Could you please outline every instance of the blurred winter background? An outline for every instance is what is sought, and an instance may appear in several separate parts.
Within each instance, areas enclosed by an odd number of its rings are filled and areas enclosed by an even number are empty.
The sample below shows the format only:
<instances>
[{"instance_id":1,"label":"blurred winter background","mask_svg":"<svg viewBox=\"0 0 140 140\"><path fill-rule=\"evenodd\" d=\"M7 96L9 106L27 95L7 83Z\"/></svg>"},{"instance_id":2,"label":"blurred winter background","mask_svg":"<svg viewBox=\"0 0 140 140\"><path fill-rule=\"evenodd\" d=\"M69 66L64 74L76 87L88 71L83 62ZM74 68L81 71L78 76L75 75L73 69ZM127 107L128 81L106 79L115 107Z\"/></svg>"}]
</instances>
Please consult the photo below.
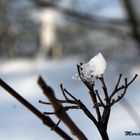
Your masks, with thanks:
<instances>
[{"instance_id":1,"label":"blurred winter background","mask_svg":"<svg viewBox=\"0 0 140 140\"><path fill-rule=\"evenodd\" d=\"M45 79L47 83L53 87L58 97L61 98L61 94L59 84L63 83L65 87L69 90L78 98L79 98L92 110L91 104L87 94L87 90L80 81L73 80L72 77L76 72L76 64L80 62L85 62L98 53L101 52L107 61L107 68L105 74L105 76L110 92L113 87L120 73L128 77L133 77L135 73L140 74L140 60L139 56L140 52L140 35L139 30L140 0L91 0L22 0L0 0L0 77L9 84L24 97L43 112L50 109L46 106L38 103L38 99L46 100L36 82L39 75L42 75ZM61 139L58 135L45 126L33 115L5 91L0 87L0 140L41 140L45 139L50 140L56 140ZM140 98L139 92L140 78L138 78L128 90L128 92L125 97L133 109L128 106L124 106L123 102L117 104L113 107L109 123L108 132L111 140L133 140L139 140L140 136L125 136L123 132L127 131L140 132L140 120L139 116ZM100 136L91 121L86 118L82 112L73 110L69 112L77 124L84 132L90 140L99 140ZM60 123L63 128L66 129L64 125ZM57 122L56 118L53 119Z\"/></svg>"}]
</instances>

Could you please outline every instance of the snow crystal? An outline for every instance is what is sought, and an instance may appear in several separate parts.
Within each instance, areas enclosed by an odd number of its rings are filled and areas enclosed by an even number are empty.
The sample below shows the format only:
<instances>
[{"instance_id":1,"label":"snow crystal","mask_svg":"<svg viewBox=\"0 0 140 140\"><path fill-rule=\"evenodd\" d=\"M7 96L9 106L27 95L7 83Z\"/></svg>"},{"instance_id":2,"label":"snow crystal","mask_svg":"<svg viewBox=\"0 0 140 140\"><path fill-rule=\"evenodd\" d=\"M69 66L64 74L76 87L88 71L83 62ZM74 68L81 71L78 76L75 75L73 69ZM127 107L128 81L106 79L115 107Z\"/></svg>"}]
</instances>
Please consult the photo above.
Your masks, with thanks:
<instances>
[{"instance_id":1,"label":"snow crystal","mask_svg":"<svg viewBox=\"0 0 140 140\"><path fill-rule=\"evenodd\" d=\"M89 63L89 68L92 76L93 75L95 77L101 77L101 75L105 72L106 66L106 62L104 58L101 53L97 53L99 54L97 55L91 59L88 63Z\"/></svg>"},{"instance_id":2,"label":"snow crystal","mask_svg":"<svg viewBox=\"0 0 140 140\"><path fill-rule=\"evenodd\" d=\"M81 65L80 68L81 68L80 73L82 78L87 81L92 82L93 82L97 79L102 76L102 75L105 71L106 67L106 62L104 58L101 53L99 53L91 59L90 60L89 62Z\"/></svg>"}]
</instances>

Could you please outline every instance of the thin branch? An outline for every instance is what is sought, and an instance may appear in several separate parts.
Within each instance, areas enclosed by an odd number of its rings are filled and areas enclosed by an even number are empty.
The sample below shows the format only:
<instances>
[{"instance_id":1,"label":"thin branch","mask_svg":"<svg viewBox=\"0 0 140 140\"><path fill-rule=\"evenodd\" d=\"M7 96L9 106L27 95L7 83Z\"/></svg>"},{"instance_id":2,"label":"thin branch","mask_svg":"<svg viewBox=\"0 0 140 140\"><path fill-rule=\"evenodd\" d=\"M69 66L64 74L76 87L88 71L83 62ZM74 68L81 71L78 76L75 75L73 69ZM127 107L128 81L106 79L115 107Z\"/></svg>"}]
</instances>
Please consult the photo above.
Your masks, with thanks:
<instances>
[{"instance_id":1,"label":"thin branch","mask_svg":"<svg viewBox=\"0 0 140 140\"><path fill-rule=\"evenodd\" d=\"M52 104L41 100L39 100L39 103L49 105L50 105Z\"/></svg>"},{"instance_id":2,"label":"thin branch","mask_svg":"<svg viewBox=\"0 0 140 140\"><path fill-rule=\"evenodd\" d=\"M125 83L124 90L122 94L119 96L118 97L116 100L112 100L114 101L110 104L112 105L116 103L121 100L124 96L127 90L128 86L127 82L127 78L124 79Z\"/></svg>"},{"instance_id":3,"label":"thin branch","mask_svg":"<svg viewBox=\"0 0 140 140\"><path fill-rule=\"evenodd\" d=\"M60 124L61 120L60 120L55 124L58 126Z\"/></svg>"},{"instance_id":4,"label":"thin branch","mask_svg":"<svg viewBox=\"0 0 140 140\"><path fill-rule=\"evenodd\" d=\"M114 90L113 91L111 95L110 94L110 99L118 92L121 90L123 90L126 86L124 85L123 85L119 87ZM139 74L135 74L135 75L131 81L127 83L127 86L127 87L131 85L137 77L138 75Z\"/></svg>"},{"instance_id":5,"label":"thin branch","mask_svg":"<svg viewBox=\"0 0 140 140\"><path fill-rule=\"evenodd\" d=\"M133 83L133 81L137 78L138 74L135 74L134 78L126 85L128 86Z\"/></svg>"},{"instance_id":6,"label":"thin branch","mask_svg":"<svg viewBox=\"0 0 140 140\"><path fill-rule=\"evenodd\" d=\"M101 105L104 107L105 107L105 105L102 100L98 92L98 90L95 90L96 96L97 94L98 100L99 100Z\"/></svg>"},{"instance_id":7,"label":"thin branch","mask_svg":"<svg viewBox=\"0 0 140 140\"><path fill-rule=\"evenodd\" d=\"M109 96L108 93L107 88L103 75L101 75L103 76L98 79L101 81L102 87L104 93L106 104L105 104L103 112L101 118L101 123L104 127L105 130L107 130L107 127L110 114L111 109Z\"/></svg>"},{"instance_id":8,"label":"thin branch","mask_svg":"<svg viewBox=\"0 0 140 140\"><path fill-rule=\"evenodd\" d=\"M49 99L53 106L55 111L56 116L64 122L71 131L73 135L74 135L80 140L87 140L86 136L83 133L76 125L73 121L68 115L64 110L63 112L63 106L58 102L52 89L52 88L47 85L41 76L38 79L38 83L41 88L42 89L45 96Z\"/></svg>"},{"instance_id":9,"label":"thin branch","mask_svg":"<svg viewBox=\"0 0 140 140\"><path fill-rule=\"evenodd\" d=\"M110 101L107 89L105 81L103 75L101 75L103 76L99 78L102 84L102 88L104 92L106 103L108 105Z\"/></svg>"},{"instance_id":10,"label":"thin branch","mask_svg":"<svg viewBox=\"0 0 140 140\"><path fill-rule=\"evenodd\" d=\"M77 104L78 106L79 104L79 106L90 120L97 126L98 124L97 125L97 120L95 118L85 105L79 100L78 100L69 92L65 89L63 90L73 99L74 99Z\"/></svg>"},{"instance_id":11,"label":"thin branch","mask_svg":"<svg viewBox=\"0 0 140 140\"><path fill-rule=\"evenodd\" d=\"M77 103L73 100L68 99L70 100L62 100L58 99L59 104L60 103L64 103L65 105L65 103L70 104L76 104L77 106Z\"/></svg>"},{"instance_id":12,"label":"thin branch","mask_svg":"<svg viewBox=\"0 0 140 140\"><path fill-rule=\"evenodd\" d=\"M63 84L60 84L60 87L64 97L65 97L66 100L69 100L64 91Z\"/></svg>"},{"instance_id":13,"label":"thin branch","mask_svg":"<svg viewBox=\"0 0 140 140\"><path fill-rule=\"evenodd\" d=\"M99 106L97 104L97 100L96 95L94 91L94 88L91 92L90 90L89 93L91 97L91 99L95 108L98 120L100 123L101 118L101 114L99 108Z\"/></svg>"},{"instance_id":14,"label":"thin branch","mask_svg":"<svg viewBox=\"0 0 140 140\"><path fill-rule=\"evenodd\" d=\"M43 112L44 115L55 115L55 112Z\"/></svg>"},{"instance_id":15,"label":"thin branch","mask_svg":"<svg viewBox=\"0 0 140 140\"><path fill-rule=\"evenodd\" d=\"M65 93L65 89L63 88L63 84L60 85L60 86L62 93L66 100L58 100L62 103L67 103L74 104L78 104L73 100L69 99Z\"/></svg>"},{"instance_id":16,"label":"thin branch","mask_svg":"<svg viewBox=\"0 0 140 140\"><path fill-rule=\"evenodd\" d=\"M65 112L66 111L67 111L71 109L80 109L80 107L78 106L66 106L63 108Z\"/></svg>"},{"instance_id":17,"label":"thin branch","mask_svg":"<svg viewBox=\"0 0 140 140\"><path fill-rule=\"evenodd\" d=\"M52 119L50 117L46 116L43 114L36 108L25 99L18 93L7 84L1 79L0 80L0 86L4 88L7 92L20 102L22 104L36 116L41 120L42 120L44 124L51 128L52 128L57 125L52 121ZM60 128L59 127L55 127L54 131L63 138L67 140L73 140L69 135Z\"/></svg>"},{"instance_id":18,"label":"thin branch","mask_svg":"<svg viewBox=\"0 0 140 140\"><path fill-rule=\"evenodd\" d=\"M73 96L68 90L64 88L64 90L71 98L77 102L80 100L75 99L77 98Z\"/></svg>"},{"instance_id":19,"label":"thin branch","mask_svg":"<svg viewBox=\"0 0 140 140\"><path fill-rule=\"evenodd\" d=\"M62 108L61 111L67 111L71 109L80 109L80 107L78 106L66 106ZM48 115L54 115L58 112L43 112L43 114ZM58 110L57 109L57 111L58 111Z\"/></svg>"},{"instance_id":20,"label":"thin branch","mask_svg":"<svg viewBox=\"0 0 140 140\"><path fill-rule=\"evenodd\" d=\"M60 125L61 120L59 120L54 127L51 128L51 130L54 130L57 126L58 128L59 123Z\"/></svg>"},{"instance_id":21,"label":"thin branch","mask_svg":"<svg viewBox=\"0 0 140 140\"><path fill-rule=\"evenodd\" d=\"M116 85L112 93L109 98L110 98L110 101L113 96L114 96L115 92L118 88L122 75L123 74L120 74Z\"/></svg>"},{"instance_id":22,"label":"thin branch","mask_svg":"<svg viewBox=\"0 0 140 140\"><path fill-rule=\"evenodd\" d=\"M118 88L122 75L123 74L120 74L116 85L114 90L116 90Z\"/></svg>"}]
</instances>

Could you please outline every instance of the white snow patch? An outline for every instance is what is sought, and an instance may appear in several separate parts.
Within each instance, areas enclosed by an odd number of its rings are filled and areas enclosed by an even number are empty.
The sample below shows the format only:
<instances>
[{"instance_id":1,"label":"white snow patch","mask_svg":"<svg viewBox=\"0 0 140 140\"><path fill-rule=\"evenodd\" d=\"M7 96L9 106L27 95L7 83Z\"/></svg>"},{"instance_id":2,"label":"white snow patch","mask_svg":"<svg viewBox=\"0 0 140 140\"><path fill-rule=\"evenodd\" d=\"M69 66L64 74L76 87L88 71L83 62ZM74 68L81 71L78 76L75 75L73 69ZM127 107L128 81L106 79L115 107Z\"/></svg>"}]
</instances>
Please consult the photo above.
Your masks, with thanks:
<instances>
[{"instance_id":1,"label":"white snow patch","mask_svg":"<svg viewBox=\"0 0 140 140\"><path fill-rule=\"evenodd\" d=\"M101 77L102 75L103 74L104 74L106 67L106 62L104 58L101 53L99 53L91 59L88 63L82 65L81 68L81 73L84 79L88 81L92 81L91 82L95 81L95 79Z\"/></svg>"}]
</instances>

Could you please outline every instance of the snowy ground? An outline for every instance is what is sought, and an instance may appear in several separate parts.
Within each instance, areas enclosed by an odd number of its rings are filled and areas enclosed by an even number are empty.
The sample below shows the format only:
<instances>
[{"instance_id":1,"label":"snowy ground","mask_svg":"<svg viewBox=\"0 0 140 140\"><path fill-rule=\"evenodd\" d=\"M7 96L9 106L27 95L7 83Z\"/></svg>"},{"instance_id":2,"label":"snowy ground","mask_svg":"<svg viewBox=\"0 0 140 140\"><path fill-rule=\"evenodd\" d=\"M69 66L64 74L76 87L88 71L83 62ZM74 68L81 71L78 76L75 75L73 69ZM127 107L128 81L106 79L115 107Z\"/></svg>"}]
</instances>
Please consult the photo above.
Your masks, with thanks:
<instances>
[{"instance_id":1,"label":"snowy ground","mask_svg":"<svg viewBox=\"0 0 140 140\"><path fill-rule=\"evenodd\" d=\"M60 83L64 83L64 86L68 89L78 98L79 98L89 106L92 104L89 102L89 98L87 95L87 91L80 81L76 81L72 79L72 75L76 74L76 65L78 62L78 60L73 58L74 59L68 59L64 61L48 61L39 59L33 60L24 59L10 60L5 60L0 62L0 77L17 91L30 102L42 111L46 111L47 107L38 103L38 99L46 100L36 82L38 76L42 75L48 84L52 86L57 94L57 97L61 97L61 94L59 86ZM57 140L61 138L55 134L55 133L45 126L40 121L12 97L5 92L1 87L0 90L0 140L40 140L44 139L49 140ZM110 119L108 130L109 135L111 140L139 140L140 136L125 136L124 133L126 131L140 132L137 126L131 118L123 107L119 103L113 107ZM74 118L78 125L84 132L90 140L100 140L100 137L96 129L92 123L84 116L82 112L78 111L69 111L70 115ZM139 110L140 104L139 99L140 97L139 93L140 87L140 79L138 78L128 90L128 92L126 96L137 112L140 114ZM110 63L107 69L105 77L107 81L112 81L110 87L114 84L114 82L118 75L117 70L113 75L113 70L116 70L114 65L112 67L112 63ZM136 65L129 72L131 77L136 73L140 74L140 66ZM58 120L55 118L56 122ZM61 123L62 127L64 127Z\"/></svg>"}]
</instances>

